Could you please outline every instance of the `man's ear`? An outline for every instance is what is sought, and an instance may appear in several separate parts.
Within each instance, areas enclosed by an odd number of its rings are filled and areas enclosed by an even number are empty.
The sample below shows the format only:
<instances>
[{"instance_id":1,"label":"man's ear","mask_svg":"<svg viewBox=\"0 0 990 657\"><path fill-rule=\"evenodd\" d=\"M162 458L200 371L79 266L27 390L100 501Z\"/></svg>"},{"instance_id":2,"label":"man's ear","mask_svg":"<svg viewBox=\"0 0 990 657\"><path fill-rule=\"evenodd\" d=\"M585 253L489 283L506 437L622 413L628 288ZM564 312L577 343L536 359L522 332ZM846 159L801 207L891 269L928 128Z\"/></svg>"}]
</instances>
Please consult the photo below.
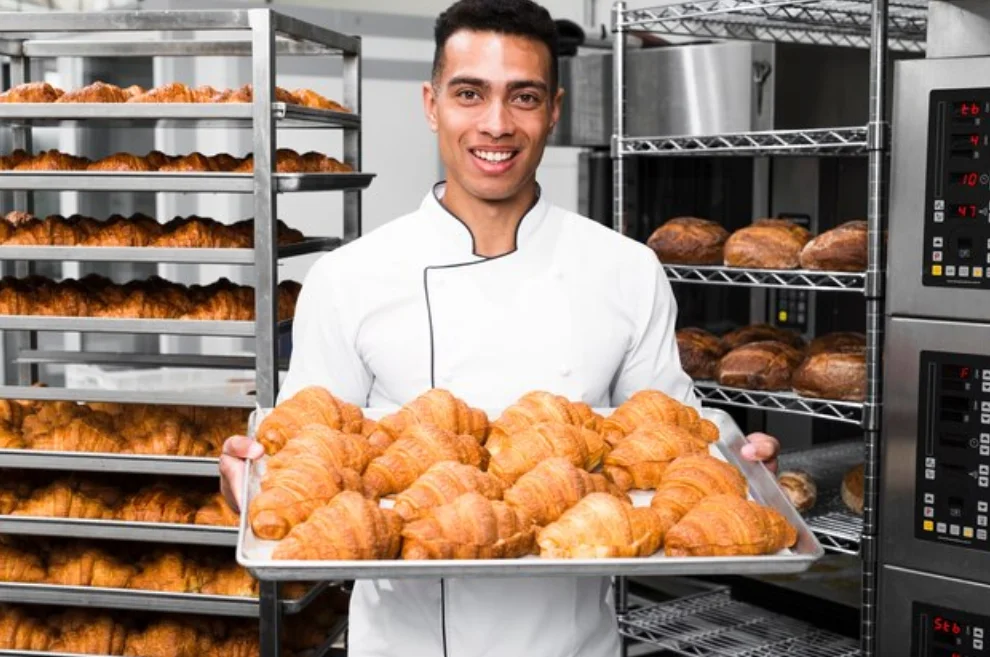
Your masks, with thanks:
<instances>
[{"instance_id":1,"label":"man's ear","mask_svg":"<svg viewBox=\"0 0 990 657\"><path fill-rule=\"evenodd\" d=\"M559 122L565 91L563 88L558 88L555 96L552 101L551 118L551 130Z\"/></svg>"},{"instance_id":2,"label":"man's ear","mask_svg":"<svg viewBox=\"0 0 990 657\"><path fill-rule=\"evenodd\" d=\"M432 132L437 132L438 128L437 111L437 105L434 86L431 80L423 83L422 87L423 105L425 117Z\"/></svg>"}]
</instances>

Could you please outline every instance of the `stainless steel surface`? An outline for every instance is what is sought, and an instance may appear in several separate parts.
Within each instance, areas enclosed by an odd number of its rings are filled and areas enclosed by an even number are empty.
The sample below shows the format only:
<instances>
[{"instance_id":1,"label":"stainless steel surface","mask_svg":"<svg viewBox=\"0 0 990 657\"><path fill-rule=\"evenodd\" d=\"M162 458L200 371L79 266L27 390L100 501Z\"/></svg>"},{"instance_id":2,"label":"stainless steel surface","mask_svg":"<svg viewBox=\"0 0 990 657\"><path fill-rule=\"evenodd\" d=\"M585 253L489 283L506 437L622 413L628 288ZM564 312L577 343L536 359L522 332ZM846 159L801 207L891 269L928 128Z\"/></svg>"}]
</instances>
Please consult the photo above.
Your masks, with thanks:
<instances>
[{"instance_id":1,"label":"stainless steel surface","mask_svg":"<svg viewBox=\"0 0 990 657\"><path fill-rule=\"evenodd\" d=\"M990 324L961 324L945 321L898 318L889 318L886 336L885 382L884 401L885 413L882 442L882 498L890 503L882 505L880 517L880 547L884 564L933 572L944 575L990 582L990 553L982 551L915 539L916 450L919 439L919 409L920 351L945 351L962 353L985 354L990 343Z\"/></svg>"},{"instance_id":2,"label":"stainless steel surface","mask_svg":"<svg viewBox=\"0 0 990 657\"><path fill-rule=\"evenodd\" d=\"M823 550L798 513L793 509L769 472L762 464L743 460L739 453L746 440L729 415L714 409L703 409L703 415L720 426L721 438L714 448L720 456L736 465L747 479L753 499L777 509L798 532L798 544L784 554L749 557L668 557L658 554L648 558L586 559L545 559L534 557L501 560L425 561L342 561L338 562L274 561L269 556L274 543L257 540L250 531L246 513L242 514L237 553L238 562L262 580L296 580L307 581L328 579L409 578L448 576L506 577L517 576L600 576L731 574L804 571L823 554ZM257 492L257 467L250 464L251 476L244 478L243 499L248 500ZM373 419L386 413L381 409L367 409L365 416ZM598 409L602 413L608 413L608 409Z\"/></svg>"},{"instance_id":3,"label":"stainless steel surface","mask_svg":"<svg viewBox=\"0 0 990 657\"><path fill-rule=\"evenodd\" d=\"M21 103L0 103L0 124L43 126L57 126L70 121L85 121L87 126L102 125L109 122L116 126L138 124L156 124L164 128L180 126L196 127L205 122L209 125L230 123L234 127L249 127L248 122L252 121L253 103ZM362 119L356 114L329 111L278 102L272 104L271 111L280 128L359 128Z\"/></svg>"},{"instance_id":4,"label":"stainless steel surface","mask_svg":"<svg viewBox=\"0 0 990 657\"><path fill-rule=\"evenodd\" d=\"M256 360L251 356L218 356L203 354L176 353L150 354L90 351L85 352L44 350L23 350L13 360L17 363L55 364L75 363L170 367L194 367L220 369L235 369L248 370L253 369ZM288 358L283 358L278 362L281 369L288 369Z\"/></svg>"},{"instance_id":5,"label":"stainless steel surface","mask_svg":"<svg viewBox=\"0 0 990 657\"><path fill-rule=\"evenodd\" d=\"M255 322L249 321L166 320L156 319L115 319L84 317L65 317L0 315L0 330L67 331L111 333L141 333L238 337L255 337ZM281 322L287 327L289 322Z\"/></svg>"},{"instance_id":6,"label":"stainless steel surface","mask_svg":"<svg viewBox=\"0 0 990 657\"><path fill-rule=\"evenodd\" d=\"M0 189L19 190L29 189L39 191L110 191L248 193L254 193L252 174L224 173L95 172L65 171L41 172L17 171L2 171L0 175ZM277 174L273 176L277 192L334 191L349 189L363 189L371 183L375 174L357 173L339 173L335 174Z\"/></svg>"},{"instance_id":7,"label":"stainless steel surface","mask_svg":"<svg viewBox=\"0 0 990 657\"><path fill-rule=\"evenodd\" d=\"M173 475L205 477L219 477L218 458L152 456L77 452L48 452L31 450L1 449L0 454L0 465L5 468L51 470L77 472L111 472L168 476Z\"/></svg>"},{"instance_id":8,"label":"stainless steel surface","mask_svg":"<svg viewBox=\"0 0 990 657\"><path fill-rule=\"evenodd\" d=\"M923 654L914 651L912 646L915 635L912 620L912 607L915 602L944 606L952 609L985 616L990 614L990 587L962 580L942 577L884 565L880 574L880 604L883 622L879 625L876 654L880 657Z\"/></svg>"},{"instance_id":9,"label":"stainless steel surface","mask_svg":"<svg viewBox=\"0 0 990 657\"><path fill-rule=\"evenodd\" d=\"M165 263L255 265L255 250L250 248L170 248L148 247L97 247L75 246L7 246L0 244L0 260L66 261L95 262L140 262ZM278 247L278 258L287 258L333 250L342 244L342 239L331 237L307 238L304 242Z\"/></svg>"},{"instance_id":10,"label":"stainless steel surface","mask_svg":"<svg viewBox=\"0 0 990 657\"><path fill-rule=\"evenodd\" d=\"M26 58L75 57L104 57L110 51L116 58L182 57L204 56L219 57L251 57L251 39L224 38L213 41L182 39L163 41L155 41L138 36L127 38L89 40L85 39L33 39L23 42L20 50ZM276 50L279 55L338 55L338 51L313 44L297 42L281 37L276 39ZM0 40L0 48L17 44Z\"/></svg>"},{"instance_id":11,"label":"stainless steel surface","mask_svg":"<svg viewBox=\"0 0 990 657\"><path fill-rule=\"evenodd\" d=\"M694 386L696 394L703 403L707 403L781 412L854 424L861 424L863 407L862 403L835 401L803 397L791 392L771 392L748 390L723 386L713 382L697 381Z\"/></svg>"},{"instance_id":12,"label":"stainless steel surface","mask_svg":"<svg viewBox=\"0 0 990 657\"><path fill-rule=\"evenodd\" d=\"M620 147L620 140L626 135L626 108L628 91L630 87L627 83L626 62L628 51L628 40L626 32L622 27L622 19L626 10L625 0L616 0L613 5L611 15L614 37L612 63L613 68L612 101L612 130L610 140L610 148L613 161L612 170L614 194L612 224L613 229L621 235L626 235L626 178L624 157Z\"/></svg>"},{"instance_id":13,"label":"stainless steel surface","mask_svg":"<svg viewBox=\"0 0 990 657\"><path fill-rule=\"evenodd\" d=\"M189 392L154 390L137 391L58 388L60 387L12 386L0 386L0 399L108 402L207 406L220 407L252 408L256 405L254 396L224 394L220 393L207 394L201 390Z\"/></svg>"},{"instance_id":14,"label":"stainless steel surface","mask_svg":"<svg viewBox=\"0 0 990 657\"><path fill-rule=\"evenodd\" d=\"M362 61L360 51L360 39L358 38L356 51L344 56L342 73L343 91L343 104L356 113L362 112ZM355 239L362 234L362 190L344 191L344 222L343 236L345 240ZM362 132L355 130L344 133L343 142L344 161L356 171L362 171Z\"/></svg>"},{"instance_id":15,"label":"stainless steel surface","mask_svg":"<svg viewBox=\"0 0 990 657\"><path fill-rule=\"evenodd\" d=\"M833 272L806 270L774 270L748 269L718 266L664 265L664 269L671 283L696 283L745 287L798 289L828 291L845 291L861 293L865 292L865 273L845 272Z\"/></svg>"},{"instance_id":16,"label":"stainless steel surface","mask_svg":"<svg viewBox=\"0 0 990 657\"><path fill-rule=\"evenodd\" d=\"M50 518L15 516L0 516L0 533L18 535L129 541L192 545L237 546L237 527L213 527L198 525L102 520Z\"/></svg>"},{"instance_id":17,"label":"stainless steel surface","mask_svg":"<svg viewBox=\"0 0 990 657\"><path fill-rule=\"evenodd\" d=\"M677 655L692 657L713 657L773 655L800 655L804 657L857 657L861 654L854 639L817 629L806 623L741 602L733 601L728 587L637 609L620 619L620 631L624 636L649 643L656 648Z\"/></svg>"},{"instance_id":18,"label":"stainless steel surface","mask_svg":"<svg viewBox=\"0 0 990 657\"><path fill-rule=\"evenodd\" d=\"M925 215L926 169L929 95L933 89L976 88L990 86L990 58L975 59L956 59L899 62L895 70L895 93L893 105L893 147L890 198L889 252L898 256L890 259L887 277L887 314L950 318L975 321L990 320L990 309L986 291L922 286L923 254L928 246L924 244L923 222Z\"/></svg>"},{"instance_id":19,"label":"stainless steel surface","mask_svg":"<svg viewBox=\"0 0 990 657\"><path fill-rule=\"evenodd\" d=\"M927 57L932 58L990 56L990 47L985 36L990 32L990 9L984 0L931 0L928 12L929 28L927 42Z\"/></svg>"},{"instance_id":20,"label":"stainless steel surface","mask_svg":"<svg viewBox=\"0 0 990 657\"><path fill-rule=\"evenodd\" d=\"M645 30L666 34L702 37L740 39L786 43L812 44L862 48L870 48L872 18L870 0L704 0L631 11L626 16L625 24L628 29ZM923 52L926 31L926 0L895 0L889 17L890 33L889 48L897 50Z\"/></svg>"},{"instance_id":21,"label":"stainless steel surface","mask_svg":"<svg viewBox=\"0 0 990 657\"><path fill-rule=\"evenodd\" d=\"M785 130L729 134L725 133L703 136L625 137L619 141L619 149L623 154L672 156L683 155L732 155L736 156L805 155L823 156L830 155L865 155L867 145L867 132L863 127L807 130Z\"/></svg>"}]
</instances>

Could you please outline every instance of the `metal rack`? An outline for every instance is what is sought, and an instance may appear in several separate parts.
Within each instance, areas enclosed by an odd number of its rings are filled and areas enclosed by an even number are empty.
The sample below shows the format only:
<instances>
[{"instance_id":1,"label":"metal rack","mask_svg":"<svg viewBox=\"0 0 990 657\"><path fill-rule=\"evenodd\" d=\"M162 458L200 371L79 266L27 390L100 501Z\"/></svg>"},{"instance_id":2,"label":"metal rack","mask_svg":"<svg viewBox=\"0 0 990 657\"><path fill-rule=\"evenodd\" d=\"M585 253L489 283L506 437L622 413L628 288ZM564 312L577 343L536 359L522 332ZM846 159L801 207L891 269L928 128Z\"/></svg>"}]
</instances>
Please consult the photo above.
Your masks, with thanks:
<instances>
[{"instance_id":1,"label":"metal rack","mask_svg":"<svg viewBox=\"0 0 990 657\"><path fill-rule=\"evenodd\" d=\"M361 192L375 177L361 170L361 40L266 9L230 10L12 13L0 15L0 56L10 60L12 85L29 82L32 57L104 57L237 56L251 58L253 102L241 104L1 104L0 128L11 129L13 147L32 151L32 128L42 126L152 126L163 128L198 126L251 129L254 173L0 172L0 190L13 190L16 210L32 211L32 191L91 191L225 193L253 195L254 249L194 249L63 247L0 247L0 261L11 262L18 277L30 274L32 261L135 262L242 265L252 267L255 290L255 321L203 322L198 321L21 316L0 316L0 329L15 332L14 353L4 353L5 363L16 365L16 381L0 387L2 398L251 407L274 405L283 358L278 353L279 339L292 323L277 321L277 260L330 250L361 235ZM276 657L280 654L282 615L302 610L325 585L298 601L282 601L278 585L262 583L259 599L28 584L0 584L0 600L37 604L71 605L259 617L261 656ZM255 395L209 395L187 392L98 391L32 387L40 364L76 362L255 370ZM38 351L35 336L40 331L254 337L256 353L250 359L192 354L152 355ZM0 532L39 535L219 545L234 545L237 533L228 528L6 516L0 519ZM5 467L76 471L216 477L216 459L4 450L0 455ZM334 56L343 58L343 102L353 113L331 112L274 102L276 55ZM313 238L292 246L276 245L277 194L309 191L342 191L344 235L334 238ZM355 173L282 174L274 171L277 128L343 131L343 159ZM329 641L316 655L330 650Z\"/></svg>"},{"instance_id":2,"label":"metal rack","mask_svg":"<svg viewBox=\"0 0 990 657\"><path fill-rule=\"evenodd\" d=\"M778 288L824 291L843 291L863 293L865 289L865 274L854 272L835 272L804 270L776 270L752 269L715 266L664 265L664 269L671 283L692 283L741 287Z\"/></svg>"},{"instance_id":3,"label":"metal rack","mask_svg":"<svg viewBox=\"0 0 990 657\"><path fill-rule=\"evenodd\" d=\"M776 392L758 391L722 386L713 382L701 381L694 384L695 393L701 401L722 405L781 412L861 425L865 404L803 397L791 392Z\"/></svg>"},{"instance_id":4,"label":"metal rack","mask_svg":"<svg viewBox=\"0 0 990 657\"><path fill-rule=\"evenodd\" d=\"M616 150L624 155L693 156L777 156L792 155L842 156L865 155L867 148L867 133L865 128L859 127L825 129L764 131L700 136L621 137L616 140Z\"/></svg>"}]
</instances>

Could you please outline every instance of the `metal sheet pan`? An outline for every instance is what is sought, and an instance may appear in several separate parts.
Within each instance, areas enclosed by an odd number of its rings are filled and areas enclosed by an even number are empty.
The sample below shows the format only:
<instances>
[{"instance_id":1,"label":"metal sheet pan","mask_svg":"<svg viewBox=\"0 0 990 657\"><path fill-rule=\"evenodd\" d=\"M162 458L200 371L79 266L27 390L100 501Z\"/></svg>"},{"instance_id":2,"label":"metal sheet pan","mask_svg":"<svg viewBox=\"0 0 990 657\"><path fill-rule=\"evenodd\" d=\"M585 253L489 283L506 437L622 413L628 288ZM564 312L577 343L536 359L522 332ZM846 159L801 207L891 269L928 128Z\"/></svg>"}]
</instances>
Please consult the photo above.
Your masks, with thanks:
<instances>
[{"instance_id":1,"label":"metal sheet pan","mask_svg":"<svg viewBox=\"0 0 990 657\"><path fill-rule=\"evenodd\" d=\"M0 515L0 534L116 540L190 545L235 546L237 542L237 528L184 524L62 518L35 517Z\"/></svg>"},{"instance_id":2,"label":"metal sheet pan","mask_svg":"<svg viewBox=\"0 0 990 657\"><path fill-rule=\"evenodd\" d=\"M188 173L65 171L0 171L0 190L66 191L98 191L254 193L254 179L252 174L210 172ZM277 192L287 192L357 190L367 188L376 174L366 173L278 173L273 175Z\"/></svg>"},{"instance_id":3,"label":"metal sheet pan","mask_svg":"<svg viewBox=\"0 0 990 657\"><path fill-rule=\"evenodd\" d=\"M743 460L739 453L746 441L741 431L729 415L717 409L702 409L702 415L719 425L721 439L711 447L713 455L725 459L740 468L750 485L750 495L753 499L777 509L798 532L798 541L795 547L774 555L738 557L666 557L660 552L651 557L634 559L544 559L535 556L503 560L369 561L275 561L270 558L276 542L259 540L253 534L247 521L247 502L243 506L236 559L260 580L293 580L462 577L689 575L781 573L802 572L823 555L823 549L800 515L791 505L771 474L762 464ZM249 500L258 490L260 463L248 463L242 499ZM649 492L634 493L634 504L649 504ZM389 412L381 409L368 409L365 416L375 419ZM610 414L612 409L596 409L604 415ZM257 413L252 419L251 428L258 422Z\"/></svg>"},{"instance_id":4,"label":"metal sheet pan","mask_svg":"<svg viewBox=\"0 0 990 657\"><path fill-rule=\"evenodd\" d=\"M161 456L84 452L46 451L11 449L0 449L0 467L11 468L87 472L110 472L136 474L212 477L218 477L218 458Z\"/></svg>"},{"instance_id":5,"label":"metal sheet pan","mask_svg":"<svg viewBox=\"0 0 990 657\"><path fill-rule=\"evenodd\" d=\"M0 386L0 399L62 401L137 403L175 405L252 408L256 405L254 396L202 391L126 390L71 388L45 388L33 386L14 386Z\"/></svg>"},{"instance_id":6,"label":"metal sheet pan","mask_svg":"<svg viewBox=\"0 0 990 657\"><path fill-rule=\"evenodd\" d=\"M256 334L255 321L223 321L164 319L82 317L67 317L36 315L0 315L0 330L23 330L113 333L138 333L235 337L254 337ZM279 322L279 331L288 330L291 320Z\"/></svg>"}]
</instances>

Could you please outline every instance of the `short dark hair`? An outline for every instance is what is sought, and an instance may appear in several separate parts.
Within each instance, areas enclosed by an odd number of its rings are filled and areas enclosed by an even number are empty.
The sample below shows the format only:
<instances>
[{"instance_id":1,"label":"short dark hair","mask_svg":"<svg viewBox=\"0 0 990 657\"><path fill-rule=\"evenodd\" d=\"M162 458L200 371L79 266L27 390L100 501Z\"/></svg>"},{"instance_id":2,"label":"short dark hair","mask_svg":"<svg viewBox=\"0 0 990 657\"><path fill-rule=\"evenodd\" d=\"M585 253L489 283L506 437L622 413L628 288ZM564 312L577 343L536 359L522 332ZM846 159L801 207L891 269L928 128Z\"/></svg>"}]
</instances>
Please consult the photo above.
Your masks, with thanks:
<instances>
[{"instance_id":1,"label":"short dark hair","mask_svg":"<svg viewBox=\"0 0 990 657\"><path fill-rule=\"evenodd\" d=\"M444 50L447 40L455 33L461 30L496 33L530 38L547 46L550 56L550 91L555 94L558 84L558 35L555 23L547 10L532 0L459 0L439 15L434 28L435 46L432 74L435 83L438 79L444 63Z\"/></svg>"}]
</instances>

